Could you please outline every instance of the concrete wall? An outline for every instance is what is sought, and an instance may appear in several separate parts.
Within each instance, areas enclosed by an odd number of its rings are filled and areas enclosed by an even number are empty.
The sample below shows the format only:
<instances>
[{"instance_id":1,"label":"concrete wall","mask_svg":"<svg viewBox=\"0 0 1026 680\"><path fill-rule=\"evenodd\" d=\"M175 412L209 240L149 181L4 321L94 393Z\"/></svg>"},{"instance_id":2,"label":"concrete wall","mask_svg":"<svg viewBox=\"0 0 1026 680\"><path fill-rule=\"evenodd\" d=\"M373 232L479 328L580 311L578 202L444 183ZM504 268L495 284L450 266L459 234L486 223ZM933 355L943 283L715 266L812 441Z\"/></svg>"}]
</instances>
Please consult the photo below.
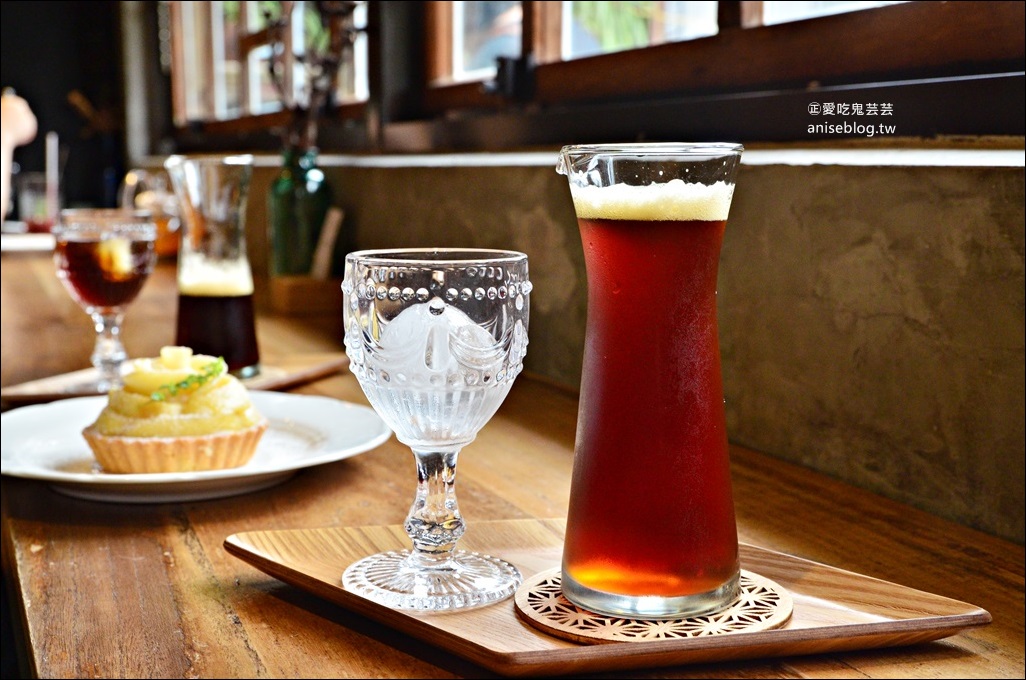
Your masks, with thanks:
<instances>
[{"instance_id":1,"label":"concrete wall","mask_svg":"<svg viewBox=\"0 0 1026 680\"><path fill-rule=\"evenodd\" d=\"M983 158L965 151L941 156L899 152L843 158L795 155L746 152L723 249L719 281L720 332L729 434L734 442L798 463L953 520L1022 543L1024 529L1024 173L1021 150ZM528 254L534 283L527 369L575 389L579 383L586 301L583 255L565 178L554 173L555 152L512 157L480 156L488 164L467 167L450 158L394 160L391 165L370 159L324 158L339 204L346 210L345 235L349 247L456 245L521 249ZM275 169L262 166L256 174L250 208L251 252L256 270L265 272L264 193Z\"/></svg>"},{"instance_id":2,"label":"concrete wall","mask_svg":"<svg viewBox=\"0 0 1026 680\"><path fill-rule=\"evenodd\" d=\"M748 168L740 180L723 251L720 281L721 338L729 431L735 441L807 466L957 521L1022 543L1024 492L1024 176L1022 168L950 167L801 167L759 166Z\"/></svg>"}]
</instances>

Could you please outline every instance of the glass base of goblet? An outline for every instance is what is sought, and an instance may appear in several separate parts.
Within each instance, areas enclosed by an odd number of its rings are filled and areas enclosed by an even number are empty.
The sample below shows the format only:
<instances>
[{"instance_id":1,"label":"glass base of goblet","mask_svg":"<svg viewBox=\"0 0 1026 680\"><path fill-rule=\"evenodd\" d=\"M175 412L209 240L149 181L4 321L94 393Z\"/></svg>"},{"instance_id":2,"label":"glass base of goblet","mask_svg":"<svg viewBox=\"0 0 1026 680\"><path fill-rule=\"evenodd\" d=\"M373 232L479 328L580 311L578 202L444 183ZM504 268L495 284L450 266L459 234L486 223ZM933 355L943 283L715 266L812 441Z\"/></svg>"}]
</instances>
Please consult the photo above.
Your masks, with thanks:
<instances>
[{"instance_id":1,"label":"glass base of goblet","mask_svg":"<svg viewBox=\"0 0 1026 680\"><path fill-rule=\"evenodd\" d=\"M373 601L391 608L424 611L443 611L474 608L496 603L513 595L523 580L520 573L514 565L493 556L457 550L449 558L429 567L420 564L411 550L376 553L351 565L344 571L342 582L347 589Z\"/></svg>"}]
</instances>

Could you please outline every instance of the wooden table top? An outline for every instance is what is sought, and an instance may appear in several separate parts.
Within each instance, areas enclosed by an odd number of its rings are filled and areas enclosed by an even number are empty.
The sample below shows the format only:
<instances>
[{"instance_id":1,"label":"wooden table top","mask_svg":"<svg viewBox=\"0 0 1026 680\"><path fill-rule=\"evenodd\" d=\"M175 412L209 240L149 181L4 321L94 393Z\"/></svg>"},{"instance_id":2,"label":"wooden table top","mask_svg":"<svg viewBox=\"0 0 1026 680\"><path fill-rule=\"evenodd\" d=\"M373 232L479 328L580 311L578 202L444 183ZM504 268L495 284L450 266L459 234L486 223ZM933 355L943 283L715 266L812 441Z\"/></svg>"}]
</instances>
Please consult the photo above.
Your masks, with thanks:
<instances>
[{"instance_id":1,"label":"wooden table top","mask_svg":"<svg viewBox=\"0 0 1026 680\"><path fill-rule=\"evenodd\" d=\"M410 452L393 438L370 452L307 470L272 488L230 498L185 503L125 504L79 500L57 493L42 481L2 477L3 568L23 672L40 677L491 677L491 671L269 576L225 551L225 537L247 531L402 524L412 498L415 473ZM974 531L757 452L732 446L732 468L741 541L975 605L989 611L994 621L935 642L897 648L613 672L610 677L809 677L1022 678L1024 673L1024 547ZM470 526L488 520L561 518L566 512L577 410L576 395L523 375L498 413L460 458L458 485L461 509ZM87 367L93 339L90 322L56 281L48 255L4 254L2 264L2 386ZM131 356L150 356L172 340L175 309L173 266L162 264L127 315L123 338ZM331 317L263 316L257 324L264 359L303 353L342 352L339 321ZM346 372L291 388L292 392L367 403L355 379Z\"/></svg>"}]
</instances>

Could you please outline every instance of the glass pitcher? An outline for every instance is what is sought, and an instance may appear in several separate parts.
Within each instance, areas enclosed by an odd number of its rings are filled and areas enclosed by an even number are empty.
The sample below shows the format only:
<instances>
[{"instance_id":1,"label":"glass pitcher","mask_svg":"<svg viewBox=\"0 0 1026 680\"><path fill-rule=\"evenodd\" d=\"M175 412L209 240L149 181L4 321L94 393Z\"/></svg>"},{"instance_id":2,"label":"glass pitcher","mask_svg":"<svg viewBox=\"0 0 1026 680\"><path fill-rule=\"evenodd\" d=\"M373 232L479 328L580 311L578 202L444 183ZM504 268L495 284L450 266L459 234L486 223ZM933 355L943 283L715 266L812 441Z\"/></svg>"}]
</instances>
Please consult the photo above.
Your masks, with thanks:
<instances>
[{"instance_id":1,"label":"glass pitcher","mask_svg":"<svg viewBox=\"0 0 1026 680\"><path fill-rule=\"evenodd\" d=\"M718 259L743 147L731 144L630 144L609 146L571 146L561 149L557 171L567 175L584 249L588 283L587 323L573 473L562 565L562 590L571 603L598 613L635 618L683 618L729 607L738 594L740 573L737 536L730 475L716 315L716 286Z\"/></svg>"}]
</instances>

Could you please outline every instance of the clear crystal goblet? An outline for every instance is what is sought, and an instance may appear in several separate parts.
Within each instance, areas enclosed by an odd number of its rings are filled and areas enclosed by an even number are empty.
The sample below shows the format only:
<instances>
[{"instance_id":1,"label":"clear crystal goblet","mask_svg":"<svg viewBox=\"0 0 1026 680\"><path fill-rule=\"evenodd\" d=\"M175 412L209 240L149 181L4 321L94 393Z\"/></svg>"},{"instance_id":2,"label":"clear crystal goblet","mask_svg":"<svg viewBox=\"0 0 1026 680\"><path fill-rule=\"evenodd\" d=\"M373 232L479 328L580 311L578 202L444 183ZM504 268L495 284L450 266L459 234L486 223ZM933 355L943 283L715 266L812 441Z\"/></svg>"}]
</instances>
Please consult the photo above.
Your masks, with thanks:
<instances>
[{"instance_id":1,"label":"clear crystal goblet","mask_svg":"<svg viewBox=\"0 0 1026 680\"><path fill-rule=\"evenodd\" d=\"M417 491L404 526L413 544L412 549L379 553L359 560L344 571L343 584L348 589L391 608L432 611L472 608L497 602L513 594L522 580L517 568L501 558L455 549L467 526L458 507L455 488L457 457L500 407L521 369L526 350L531 285L526 254L512 251L471 249L409 249L354 252L347 256L343 287L346 349L351 368L373 408L414 453L418 477Z\"/></svg>"}]
</instances>

